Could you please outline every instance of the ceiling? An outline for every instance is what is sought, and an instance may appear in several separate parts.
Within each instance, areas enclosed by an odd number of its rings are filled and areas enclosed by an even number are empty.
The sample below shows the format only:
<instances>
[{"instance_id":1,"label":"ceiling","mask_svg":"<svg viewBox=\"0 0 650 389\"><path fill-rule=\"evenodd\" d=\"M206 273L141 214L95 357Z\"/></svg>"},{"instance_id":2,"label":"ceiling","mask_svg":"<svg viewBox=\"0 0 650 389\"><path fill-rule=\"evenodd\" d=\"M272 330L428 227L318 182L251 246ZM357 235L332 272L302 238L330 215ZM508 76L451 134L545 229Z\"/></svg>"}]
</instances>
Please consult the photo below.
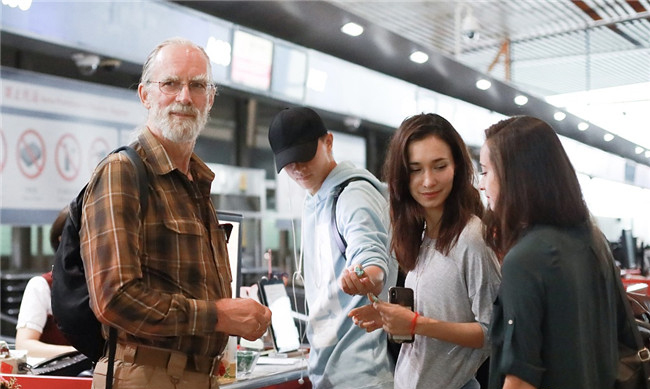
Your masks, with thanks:
<instances>
[{"instance_id":1,"label":"ceiling","mask_svg":"<svg viewBox=\"0 0 650 389\"><path fill-rule=\"evenodd\" d=\"M539 0L461 1L356 1L330 0L337 6L420 44L427 49L434 49L456 59L468 66L506 80L505 54L498 55L503 44L508 41L510 48L510 81L521 89L542 96L552 95L646 82L650 81L650 1L602 0ZM477 39L466 39L462 21L470 13L477 21ZM499 62L490 70L490 66L496 58Z\"/></svg>"},{"instance_id":2,"label":"ceiling","mask_svg":"<svg viewBox=\"0 0 650 389\"><path fill-rule=\"evenodd\" d=\"M648 88L641 89L640 96L619 94L615 102L601 99L591 110L585 108L585 96L579 103L556 100L569 111L577 104L575 114L602 127L625 138L650 149L650 132L645 115L650 109L650 0L570 0L388 1L382 0L366 1L329 0L325 1L181 1L177 3L297 44L324 52L363 66L427 87L426 75L411 69L408 64L395 65L391 59L417 49L436 56L429 62L453 60L541 99L556 95L589 91L648 82ZM356 42L341 34L339 27L350 20L365 27L365 32ZM475 39L467 39L463 22L470 13L477 21ZM375 51L374 57L361 55L364 49L360 42ZM446 94L451 94L443 87L430 89ZM461 79L462 72L447 75Z\"/></svg>"}]
</instances>

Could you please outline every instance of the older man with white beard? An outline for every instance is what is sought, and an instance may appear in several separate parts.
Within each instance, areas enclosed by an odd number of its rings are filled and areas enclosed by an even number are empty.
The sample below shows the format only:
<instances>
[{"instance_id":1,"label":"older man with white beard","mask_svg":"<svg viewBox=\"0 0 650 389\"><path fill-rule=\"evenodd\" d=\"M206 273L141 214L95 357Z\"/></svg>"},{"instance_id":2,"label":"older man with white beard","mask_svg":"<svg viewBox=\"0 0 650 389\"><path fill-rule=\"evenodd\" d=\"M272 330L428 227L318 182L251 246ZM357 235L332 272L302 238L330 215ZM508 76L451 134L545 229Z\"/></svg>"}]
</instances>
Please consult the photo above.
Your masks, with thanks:
<instances>
[{"instance_id":1,"label":"older man with white beard","mask_svg":"<svg viewBox=\"0 0 650 389\"><path fill-rule=\"evenodd\" d=\"M270 322L270 310L251 299L231 299L231 276L227 254L225 232L220 226L210 198L210 187L214 175L193 152L196 139L206 123L216 93L209 59L202 48L187 40L176 38L160 43L145 61L138 93L143 105L149 110L148 119L133 147L141 156L147 169L149 186L147 209L140 209L139 192L134 168L128 158L120 153L112 154L98 166L86 190L80 235L82 256L88 280L92 309L103 324L118 329L118 342L114 373L114 389L141 387L185 389L218 388L216 375L219 369L219 356L224 349L229 334L253 340L262 336ZM104 356L95 367L93 388L104 388L108 360Z\"/></svg>"}]
</instances>

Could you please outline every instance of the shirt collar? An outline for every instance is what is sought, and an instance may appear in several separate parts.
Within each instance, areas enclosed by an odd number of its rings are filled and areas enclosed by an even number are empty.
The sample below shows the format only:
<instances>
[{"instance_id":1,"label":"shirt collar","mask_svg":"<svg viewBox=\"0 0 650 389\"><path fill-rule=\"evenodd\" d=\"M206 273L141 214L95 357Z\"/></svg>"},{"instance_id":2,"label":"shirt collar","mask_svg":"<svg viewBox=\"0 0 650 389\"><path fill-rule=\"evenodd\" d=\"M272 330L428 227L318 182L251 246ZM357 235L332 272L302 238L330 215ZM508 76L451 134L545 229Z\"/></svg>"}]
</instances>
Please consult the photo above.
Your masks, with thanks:
<instances>
[{"instance_id":1,"label":"shirt collar","mask_svg":"<svg viewBox=\"0 0 650 389\"><path fill-rule=\"evenodd\" d=\"M144 128L138 136L138 140L145 153L145 159L151 167L153 173L157 175L164 175L178 169L169 157L165 149L155 136L151 132L148 128ZM199 185L202 192L207 189L209 194L210 187L215 175L201 159L193 152L190 159L190 167L194 179Z\"/></svg>"}]
</instances>

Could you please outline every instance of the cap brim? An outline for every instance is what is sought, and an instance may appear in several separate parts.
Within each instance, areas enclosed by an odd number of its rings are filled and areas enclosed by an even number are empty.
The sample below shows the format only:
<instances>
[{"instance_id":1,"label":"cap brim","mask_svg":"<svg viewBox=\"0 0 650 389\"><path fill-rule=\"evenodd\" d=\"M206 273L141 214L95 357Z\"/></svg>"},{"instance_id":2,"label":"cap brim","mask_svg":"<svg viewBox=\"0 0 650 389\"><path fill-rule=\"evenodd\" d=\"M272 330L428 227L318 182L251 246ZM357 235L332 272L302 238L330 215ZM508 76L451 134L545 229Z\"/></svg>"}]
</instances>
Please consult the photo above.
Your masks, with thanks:
<instances>
[{"instance_id":1,"label":"cap brim","mask_svg":"<svg viewBox=\"0 0 650 389\"><path fill-rule=\"evenodd\" d=\"M317 150L318 143L318 139L305 143L288 148L275 154L275 161L277 172L278 173L288 164L296 162L307 162L314 158Z\"/></svg>"}]
</instances>

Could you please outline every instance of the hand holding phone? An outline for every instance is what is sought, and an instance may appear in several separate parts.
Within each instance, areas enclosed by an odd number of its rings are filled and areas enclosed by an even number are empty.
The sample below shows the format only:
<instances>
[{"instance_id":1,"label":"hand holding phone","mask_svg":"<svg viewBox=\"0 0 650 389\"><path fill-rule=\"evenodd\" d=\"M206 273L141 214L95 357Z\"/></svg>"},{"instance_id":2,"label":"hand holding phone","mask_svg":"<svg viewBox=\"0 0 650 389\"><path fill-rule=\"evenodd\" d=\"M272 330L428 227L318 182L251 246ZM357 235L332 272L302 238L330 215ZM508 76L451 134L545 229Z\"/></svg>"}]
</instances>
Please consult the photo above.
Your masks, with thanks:
<instances>
[{"instance_id":1,"label":"hand holding phone","mask_svg":"<svg viewBox=\"0 0 650 389\"><path fill-rule=\"evenodd\" d=\"M414 310L414 293L411 288L401 287L391 287L389 290L389 303L398 304L408 308L412 311ZM397 343L410 343L414 341L414 335L395 335L389 334L388 336L390 341Z\"/></svg>"}]
</instances>

